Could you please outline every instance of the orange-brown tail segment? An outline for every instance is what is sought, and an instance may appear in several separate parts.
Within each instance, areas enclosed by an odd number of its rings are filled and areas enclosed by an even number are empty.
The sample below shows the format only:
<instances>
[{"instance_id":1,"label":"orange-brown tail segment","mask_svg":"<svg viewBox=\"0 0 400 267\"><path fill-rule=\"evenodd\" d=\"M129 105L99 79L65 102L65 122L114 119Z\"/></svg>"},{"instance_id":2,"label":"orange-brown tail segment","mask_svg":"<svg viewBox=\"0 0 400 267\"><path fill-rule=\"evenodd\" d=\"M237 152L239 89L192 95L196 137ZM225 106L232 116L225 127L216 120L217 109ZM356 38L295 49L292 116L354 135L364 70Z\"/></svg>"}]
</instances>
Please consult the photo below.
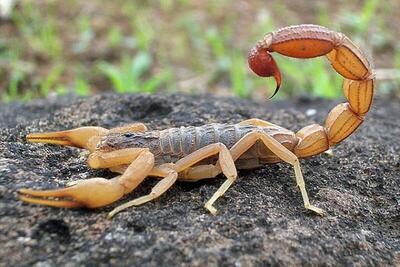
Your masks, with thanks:
<instances>
[{"instance_id":1,"label":"orange-brown tail segment","mask_svg":"<svg viewBox=\"0 0 400 267\"><path fill-rule=\"evenodd\" d=\"M294 151L298 157L306 157L318 154L327 150L332 146L340 142L353 133L363 121L371 106L374 92L374 74L370 63L358 47L353 43L344 34L332 31L322 26L305 24L286 27L267 34L251 51L249 57L249 67L257 74L264 77L274 76L279 88L280 80L280 71L269 52L276 52L293 58L311 58L326 55L334 69L345 78L343 85L343 90L348 102L336 106L328 115L324 127L316 124L306 126L295 135L300 139Z\"/></svg>"}]
</instances>

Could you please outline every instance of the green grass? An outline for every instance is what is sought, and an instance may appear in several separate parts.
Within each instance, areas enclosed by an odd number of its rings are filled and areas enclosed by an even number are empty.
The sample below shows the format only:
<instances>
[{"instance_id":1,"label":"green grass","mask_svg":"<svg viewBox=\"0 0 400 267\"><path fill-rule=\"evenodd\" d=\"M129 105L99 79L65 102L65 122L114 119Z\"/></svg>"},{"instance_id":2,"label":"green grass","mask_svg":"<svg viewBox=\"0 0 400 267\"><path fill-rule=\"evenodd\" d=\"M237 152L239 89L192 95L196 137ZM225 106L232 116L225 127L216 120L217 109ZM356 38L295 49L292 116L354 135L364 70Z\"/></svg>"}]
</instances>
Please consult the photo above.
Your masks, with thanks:
<instances>
[{"instance_id":1,"label":"green grass","mask_svg":"<svg viewBox=\"0 0 400 267\"><path fill-rule=\"evenodd\" d=\"M53 67L48 74L41 82L39 87L39 91L41 95L47 95L51 92L52 88L56 88L54 87L56 86L64 68L64 66L62 65L57 65Z\"/></svg>"},{"instance_id":2,"label":"green grass","mask_svg":"<svg viewBox=\"0 0 400 267\"><path fill-rule=\"evenodd\" d=\"M91 26L89 17L83 16L85 17L82 17L78 18L78 24L79 36L78 40L73 46L73 51L78 54L86 51L91 48L91 42L93 41L95 34Z\"/></svg>"},{"instance_id":3,"label":"green grass","mask_svg":"<svg viewBox=\"0 0 400 267\"><path fill-rule=\"evenodd\" d=\"M127 56L123 56L120 66L113 65L106 62L101 62L98 66L99 70L111 81L113 89L117 92L120 93L146 92L150 93L154 92L162 86L166 82L171 79L171 75L168 70L162 71L149 78L146 78L146 74L150 69L152 62L151 56L148 53L140 52L135 57L131 58Z\"/></svg>"},{"instance_id":4,"label":"green grass","mask_svg":"<svg viewBox=\"0 0 400 267\"><path fill-rule=\"evenodd\" d=\"M63 48L61 39L59 35L59 30L56 24L56 18L52 13L52 5L49 6L49 13L45 14L34 5L34 2L28 1L23 1L23 8L18 12L13 12L12 17L21 34L21 41L28 42L29 47L35 52L45 57L49 57L54 59L60 57Z\"/></svg>"},{"instance_id":5,"label":"green grass","mask_svg":"<svg viewBox=\"0 0 400 267\"><path fill-rule=\"evenodd\" d=\"M123 33L122 33L120 28L116 26L112 26L108 32L107 35L107 41L109 44L111 48L113 48L118 47L121 43L123 39Z\"/></svg>"},{"instance_id":6,"label":"green grass","mask_svg":"<svg viewBox=\"0 0 400 267\"><path fill-rule=\"evenodd\" d=\"M372 23L376 23L376 13L379 6L379 0L368 0L363 2L364 4L358 13L350 10L348 11L343 11L340 20L344 25L351 28L354 33L363 34L367 34L368 30Z\"/></svg>"},{"instance_id":7,"label":"green grass","mask_svg":"<svg viewBox=\"0 0 400 267\"><path fill-rule=\"evenodd\" d=\"M157 2L123 1L105 2L96 0L86 3L79 1L60 2L48 0L40 1L21 0L11 16L12 34L3 33L0 43L0 92L3 101L28 100L37 97L45 97L53 93L60 94L73 93L83 96L110 89L119 93L148 92L175 90L194 91L203 87L212 92L229 91L240 97L257 97L261 95L271 95L275 87L274 80L257 77L247 67L247 52L265 33L276 29L282 25L310 22L321 24L346 33L359 46L375 49L374 58L380 52L392 49L393 61L387 66L400 68L400 48L396 43L395 34L387 26L394 11L390 5L380 5L378 0L366 0L359 6L353 3L344 3L336 8L336 13L328 12L329 2L315 2L314 12L305 19L300 16L307 8L296 10L277 0L267 2L258 0L245 4L224 0L197 2L164 0ZM279 55L273 54L281 69L283 80L282 88L277 97L287 97L306 94L327 98L336 98L342 96L341 87L342 79L332 68L326 59L298 60ZM184 82L202 80L201 84ZM180 87L185 83L187 87Z\"/></svg>"},{"instance_id":8,"label":"green grass","mask_svg":"<svg viewBox=\"0 0 400 267\"><path fill-rule=\"evenodd\" d=\"M2 101L7 102L13 101L19 99L27 100L31 99L33 94L32 90L28 90L22 93L20 89L23 86L24 82L28 77L28 74L31 72L32 66L26 62L21 60L20 49L17 45L11 49L5 50L1 49L0 57L0 61L1 69L0 76L3 79L8 79L8 83L7 83L5 88L1 94Z\"/></svg>"},{"instance_id":9,"label":"green grass","mask_svg":"<svg viewBox=\"0 0 400 267\"><path fill-rule=\"evenodd\" d=\"M341 84L342 86L342 79L333 69L325 58L318 58L307 60L297 60L285 58L276 55L276 60L281 70L284 82L283 90L287 89L286 95L296 95L306 93L310 95L326 98L336 98L342 96Z\"/></svg>"},{"instance_id":10,"label":"green grass","mask_svg":"<svg viewBox=\"0 0 400 267\"><path fill-rule=\"evenodd\" d=\"M86 80L84 78L80 77L76 79L74 83L74 91L77 95L81 96L85 96L89 95L91 90L90 91L90 86Z\"/></svg>"}]
</instances>

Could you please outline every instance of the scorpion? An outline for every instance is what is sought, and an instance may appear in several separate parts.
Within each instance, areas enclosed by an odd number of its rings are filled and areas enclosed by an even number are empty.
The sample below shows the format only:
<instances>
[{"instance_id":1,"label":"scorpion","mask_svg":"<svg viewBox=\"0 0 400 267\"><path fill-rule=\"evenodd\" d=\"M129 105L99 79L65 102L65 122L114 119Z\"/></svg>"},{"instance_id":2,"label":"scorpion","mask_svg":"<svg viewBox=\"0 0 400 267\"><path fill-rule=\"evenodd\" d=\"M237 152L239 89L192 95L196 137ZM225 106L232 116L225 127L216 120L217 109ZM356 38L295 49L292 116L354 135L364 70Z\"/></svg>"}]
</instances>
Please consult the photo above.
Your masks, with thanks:
<instances>
[{"instance_id":1,"label":"scorpion","mask_svg":"<svg viewBox=\"0 0 400 267\"><path fill-rule=\"evenodd\" d=\"M92 169L106 168L120 175L109 180L99 177L71 182L65 188L48 190L19 189L19 196L22 201L56 207L70 208L81 207L95 208L109 205L132 191L148 176L160 178L150 193L118 206L108 214L109 218L128 207L137 206L156 199L168 190L177 180L190 181L213 178L222 173L227 179L204 205L212 214L216 214L217 210L213 203L228 190L237 178L237 169L253 169L269 163L285 162L293 166L297 185L300 191L305 208L321 215L325 214L322 209L310 204L300 165L299 159L319 154L326 151L346 138L360 126L371 106L374 92L374 74L370 63L359 48L345 35L318 25L305 24L285 27L267 34L251 50L248 57L248 63L251 70L261 77L274 77L276 84L275 95L281 86L281 73L271 53L275 52L290 57L306 59L325 55L335 70L344 78L343 90L348 102L340 104L333 108L328 115L323 126L315 124L304 127L296 133L264 120L253 118L234 124L208 124L197 127L192 126L149 131L143 123L136 123L108 130L101 127L83 127L63 131L28 134L26 139L30 142L54 144L87 149L90 153L87 162Z\"/></svg>"}]
</instances>

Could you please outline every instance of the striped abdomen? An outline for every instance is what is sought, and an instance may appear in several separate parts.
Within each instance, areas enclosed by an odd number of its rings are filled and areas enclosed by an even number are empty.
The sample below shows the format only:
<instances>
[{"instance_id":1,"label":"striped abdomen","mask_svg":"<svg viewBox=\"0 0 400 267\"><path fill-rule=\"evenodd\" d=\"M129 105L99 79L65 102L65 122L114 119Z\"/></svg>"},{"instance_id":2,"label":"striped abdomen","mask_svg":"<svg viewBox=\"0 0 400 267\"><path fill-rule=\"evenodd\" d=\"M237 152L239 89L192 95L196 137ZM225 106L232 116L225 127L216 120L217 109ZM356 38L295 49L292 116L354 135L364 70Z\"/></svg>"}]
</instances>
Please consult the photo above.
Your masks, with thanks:
<instances>
[{"instance_id":1,"label":"striped abdomen","mask_svg":"<svg viewBox=\"0 0 400 267\"><path fill-rule=\"evenodd\" d=\"M292 151L298 141L293 132L277 126L263 127L259 127L251 125L208 124L203 126L196 127L192 126L176 128L172 128L160 131L151 131L143 133L134 133L116 134L108 135L103 141L100 149L109 150L113 150L131 147L148 147L155 156L157 163L174 162L183 157L207 145L220 142L230 148L244 136L249 133L256 130L261 130L272 136ZM258 143L243 156L245 158L256 158L266 162L274 162L279 161L272 153L262 145Z\"/></svg>"}]
</instances>

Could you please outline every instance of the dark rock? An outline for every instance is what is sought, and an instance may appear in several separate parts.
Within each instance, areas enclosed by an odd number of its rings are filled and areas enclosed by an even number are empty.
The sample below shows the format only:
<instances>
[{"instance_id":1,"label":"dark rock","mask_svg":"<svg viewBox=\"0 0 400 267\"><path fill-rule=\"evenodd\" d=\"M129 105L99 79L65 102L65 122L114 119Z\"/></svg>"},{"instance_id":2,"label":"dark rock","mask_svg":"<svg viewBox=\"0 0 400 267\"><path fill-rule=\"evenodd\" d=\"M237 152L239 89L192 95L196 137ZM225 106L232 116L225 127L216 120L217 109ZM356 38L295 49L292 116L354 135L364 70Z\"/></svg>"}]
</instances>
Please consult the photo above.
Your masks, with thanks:
<instances>
[{"instance_id":1,"label":"dark rock","mask_svg":"<svg viewBox=\"0 0 400 267\"><path fill-rule=\"evenodd\" d=\"M149 192L156 181L149 179L127 197L111 206L95 210L83 209L71 210L24 204L17 200L17 188L52 188L64 186L68 181L94 176L113 177L109 171L90 170L85 164L87 153L74 148L25 143L25 135L31 132L51 131L90 125L113 127L139 120L154 129L185 125L199 125L212 122L236 122L253 117L264 119L296 131L309 123L322 122L327 113L336 103L318 99L310 100L257 103L233 98L219 98L208 95L190 96L176 95L100 95L82 99L71 97L36 101L26 104L2 104L0 108L0 246L0 266L24 266L36 264L40 266L76 265L101 266L113 265L124 266L170 266L185 265L198 266L211 265L234 266L271 265L380 266L400 264L400 178L399 173L400 129L400 107L398 99L378 99L359 130L333 150L334 156L323 154L301 161L311 202L327 211L327 216L321 217L311 214L303 208L300 194L293 180L293 169L286 164L274 164L258 170L240 171L238 181L216 204L220 214L212 216L202 206L223 181L223 177L195 183L179 182L158 200L120 213L112 220L106 219L107 212L119 204ZM318 112L311 117L305 115L305 110L315 108Z\"/></svg>"}]
</instances>

